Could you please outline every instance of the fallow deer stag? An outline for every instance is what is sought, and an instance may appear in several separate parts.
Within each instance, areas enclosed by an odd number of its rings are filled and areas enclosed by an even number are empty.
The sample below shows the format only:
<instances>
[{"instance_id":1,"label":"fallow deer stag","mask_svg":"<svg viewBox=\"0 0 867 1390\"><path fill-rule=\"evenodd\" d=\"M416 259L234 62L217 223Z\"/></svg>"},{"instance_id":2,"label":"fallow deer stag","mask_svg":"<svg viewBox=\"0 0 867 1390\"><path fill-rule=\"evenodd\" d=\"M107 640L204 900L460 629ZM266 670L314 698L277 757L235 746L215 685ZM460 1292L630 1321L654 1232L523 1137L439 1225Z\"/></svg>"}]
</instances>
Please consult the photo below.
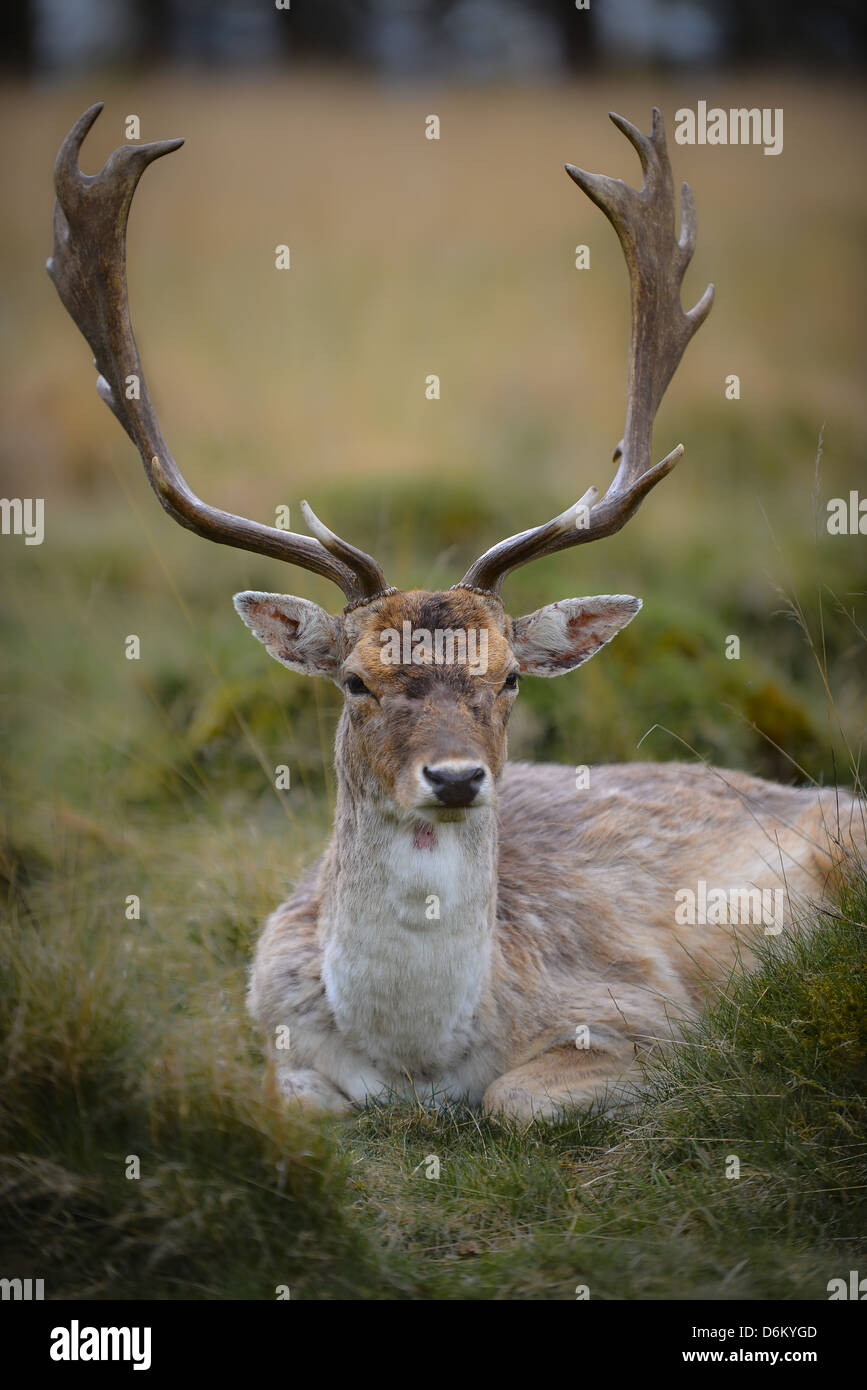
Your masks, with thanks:
<instances>
[{"instance_id":1,"label":"fallow deer stag","mask_svg":"<svg viewBox=\"0 0 867 1390\"><path fill-rule=\"evenodd\" d=\"M567 165L568 174L613 223L628 265L632 305L626 422L614 479L601 498L595 487L555 519L495 544L446 593L390 588L377 561L333 533L302 503L311 538L262 525L207 506L189 489L165 443L146 389L129 316L125 272L126 223L134 191L145 166L183 143L177 140L118 148L92 178L78 169L78 150L101 108L97 104L80 117L56 159L55 255L47 265L60 297L94 352L100 394L136 445L160 503L177 522L207 539L287 561L335 581L347 600L339 617L302 598L252 591L235 596L236 609L270 655L294 672L331 678L345 693L336 739L337 811L329 848L266 925L252 967L248 1006L266 1036L272 1076L285 1098L332 1112L396 1092L464 1100L521 1119L622 1099L635 1091L637 1055L701 998L702 978L718 976L736 957L732 919L692 926L678 920L676 894L703 882L754 908L777 889L790 921L793 901L821 894L851 839L858 804L848 793L794 789L701 765L642 763L594 767L583 791L565 766L506 765L506 730L521 675L555 677L587 661L637 614L641 601L626 595L567 598L515 619L507 616L500 594L503 579L519 565L617 532L682 455L681 445L653 465L652 427L661 398L689 342L712 308L712 286L688 313L680 305L680 286L695 245L696 224L691 190L683 184L677 237L675 196L660 113L654 109L650 135L611 115L642 161L642 189ZM468 660L471 635L484 646L485 661ZM755 909L751 931L778 930ZM394 635L408 633L414 646L395 655Z\"/></svg>"}]
</instances>

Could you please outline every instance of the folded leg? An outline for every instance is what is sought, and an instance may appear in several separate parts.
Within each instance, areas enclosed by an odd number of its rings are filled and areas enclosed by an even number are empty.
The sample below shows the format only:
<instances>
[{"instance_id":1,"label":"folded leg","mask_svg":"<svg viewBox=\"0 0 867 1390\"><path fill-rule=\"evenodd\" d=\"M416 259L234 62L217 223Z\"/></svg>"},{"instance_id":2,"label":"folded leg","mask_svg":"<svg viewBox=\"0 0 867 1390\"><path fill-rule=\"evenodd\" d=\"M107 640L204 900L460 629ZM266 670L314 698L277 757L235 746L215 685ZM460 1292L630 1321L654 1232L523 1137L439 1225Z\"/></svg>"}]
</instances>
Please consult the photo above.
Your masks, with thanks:
<instances>
[{"instance_id":1,"label":"folded leg","mask_svg":"<svg viewBox=\"0 0 867 1390\"><path fill-rule=\"evenodd\" d=\"M633 1102L639 1092L640 1075L635 1062L612 1054L577 1049L573 1044L563 1044L549 1049L530 1061L504 1074L489 1086L483 1098L483 1108L486 1113L526 1120L537 1118L555 1120L572 1110L586 1110L596 1103L608 1111Z\"/></svg>"}]
</instances>

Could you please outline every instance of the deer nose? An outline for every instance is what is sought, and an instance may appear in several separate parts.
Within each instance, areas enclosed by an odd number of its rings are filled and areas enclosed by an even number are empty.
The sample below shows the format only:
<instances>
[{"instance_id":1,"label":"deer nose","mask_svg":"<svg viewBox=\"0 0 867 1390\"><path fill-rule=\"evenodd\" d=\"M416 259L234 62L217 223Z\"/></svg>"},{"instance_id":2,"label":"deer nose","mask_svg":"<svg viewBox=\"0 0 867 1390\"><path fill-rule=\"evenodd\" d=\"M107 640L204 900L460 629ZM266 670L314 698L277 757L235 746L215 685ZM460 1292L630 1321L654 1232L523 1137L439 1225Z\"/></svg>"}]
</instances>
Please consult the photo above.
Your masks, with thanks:
<instances>
[{"instance_id":1,"label":"deer nose","mask_svg":"<svg viewBox=\"0 0 867 1390\"><path fill-rule=\"evenodd\" d=\"M484 783L486 772L484 767L477 765L465 765L458 768L423 766L423 774L441 805L453 807L467 807L472 803Z\"/></svg>"}]
</instances>

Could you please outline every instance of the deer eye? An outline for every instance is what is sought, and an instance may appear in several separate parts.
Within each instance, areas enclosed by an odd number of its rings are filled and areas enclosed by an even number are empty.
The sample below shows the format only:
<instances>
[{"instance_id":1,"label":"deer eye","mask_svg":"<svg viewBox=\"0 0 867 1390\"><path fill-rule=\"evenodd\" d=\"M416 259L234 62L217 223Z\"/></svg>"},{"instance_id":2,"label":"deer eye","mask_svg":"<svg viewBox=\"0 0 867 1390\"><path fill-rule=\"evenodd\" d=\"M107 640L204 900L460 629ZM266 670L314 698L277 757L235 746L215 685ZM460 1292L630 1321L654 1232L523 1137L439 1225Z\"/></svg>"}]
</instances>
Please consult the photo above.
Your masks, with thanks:
<instances>
[{"instance_id":1,"label":"deer eye","mask_svg":"<svg viewBox=\"0 0 867 1390\"><path fill-rule=\"evenodd\" d=\"M370 694L371 693L360 677L351 673L347 678L344 684L345 690L351 694L356 695Z\"/></svg>"},{"instance_id":2,"label":"deer eye","mask_svg":"<svg viewBox=\"0 0 867 1390\"><path fill-rule=\"evenodd\" d=\"M507 677L502 688L503 690L516 691L519 687L519 672L512 672Z\"/></svg>"}]
</instances>

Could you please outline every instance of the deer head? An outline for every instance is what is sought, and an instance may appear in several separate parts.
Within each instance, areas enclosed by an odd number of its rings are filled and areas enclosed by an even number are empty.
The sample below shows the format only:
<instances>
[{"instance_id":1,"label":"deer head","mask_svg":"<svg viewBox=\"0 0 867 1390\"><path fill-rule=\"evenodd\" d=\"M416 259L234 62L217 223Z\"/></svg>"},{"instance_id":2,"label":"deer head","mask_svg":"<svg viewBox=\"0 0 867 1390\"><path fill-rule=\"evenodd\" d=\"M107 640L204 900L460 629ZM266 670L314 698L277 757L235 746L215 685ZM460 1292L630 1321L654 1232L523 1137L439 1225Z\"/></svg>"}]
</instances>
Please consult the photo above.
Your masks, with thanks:
<instances>
[{"instance_id":1,"label":"deer head","mask_svg":"<svg viewBox=\"0 0 867 1390\"><path fill-rule=\"evenodd\" d=\"M300 505L311 537L276 529L210 507L189 489L163 438L147 390L129 315L126 280L126 226L134 191L146 166L184 143L176 140L117 148L96 176L84 176L77 164L82 142L103 107L97 103L82 115L60 148L55 168L54 254L47 267L64 304L94 352L98 391L137 446L152 487L165 510L181 525L210 540L287 561L333 580L347 599L339 616L303 598L255 592L236 595L236 610L273 657L295 672L328 677L344 690L345 706L338 734L338 759L361 788L399 812L437 819L489 804L506 752L506 728L521 675L555 676L581 665L633 618L642 604L635 597L618 595L565 599L513 620L505 613L501 583L512 570L543 556L613 534L629 520L649 491L673 468L683 452L681 444L654 466L651 451L653 422L661 399L690 339L711 309L713 285L688 313L680 305L680 287L695 246L696 226L691 189L682 184L679 238L675 234L675 198L661 115L655 108L650 136L612 112L611 118L637 151L645 175L641 189L567 165L569 175L609 218L621 242L631 283L631 327L626 419L623 438L615 450L616 474L602 497L594 486L555 519L506 539L487 550L448 592L400 591L388 585L379 563L323 526L305 501Z\"/></svg>"}]
</instances>

